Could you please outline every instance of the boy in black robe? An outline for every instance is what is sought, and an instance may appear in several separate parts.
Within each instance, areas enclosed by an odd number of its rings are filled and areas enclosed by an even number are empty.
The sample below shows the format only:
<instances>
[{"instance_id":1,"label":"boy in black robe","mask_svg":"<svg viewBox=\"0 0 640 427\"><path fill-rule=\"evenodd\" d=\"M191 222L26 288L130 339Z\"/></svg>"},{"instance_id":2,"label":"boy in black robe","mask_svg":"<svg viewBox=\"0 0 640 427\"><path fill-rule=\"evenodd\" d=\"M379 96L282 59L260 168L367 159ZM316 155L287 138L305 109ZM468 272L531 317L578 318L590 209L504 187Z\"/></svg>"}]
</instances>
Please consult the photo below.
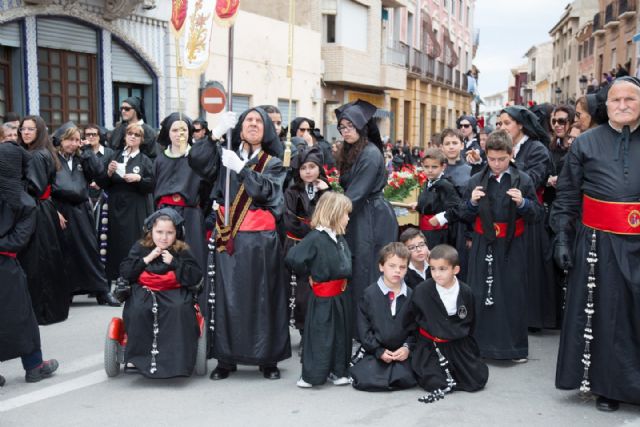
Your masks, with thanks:
<instances>
[{"instance_id":1,"label":"boy in black robe","mask_svg":"<svg viewBox=\"0 0 640 427\"><path fill-rule=\"evenodd\" d=\"M401 233L399 240L406 246L410 253L410 257L407 272L404 281L409 288L414 289L420 283L432 277L429 271L428 261L429 249L427 245L426 240L422 232L415 227L409 227Z\"/></svg>"},{"instance_id":2,"label":"boy in black robe","mask_svg":"<svg viewBox=\"0 0 640 427\"><path fill-rule=\"evenodd\" d=\"M413 317L411 309L412 290L403 282L410 256L409 252L402 243L395 242L387 245L380 252L379 267L382 274L378 281L366 288L358 305L357 326L364 354L351 368L352 384L354 388L364 391L389 391L410 388L416 384L411 367L410 353L415 342Z\"/></svg>"},{"instance_id":3,"label":"boy in black robe","mask_svg":"<svg viewBox=\"0 0 640 427\"><path fill-rule=\"evenodd\" d=\"M528 354L527 320L525 315L527 304L526 294L527 256L526 242L522 237L528 224L537 221L543 214L543 209L537 200L531 179L511 163L512 143L509 134L503 130L492 133L487 141L487 167L470 179L464 203L461 207L461 215L465 220L474 224L474 233L469 259L468 282L474 292L477 319L474 337L478 343L482 357L497 359L511 359L515 362L525 362Z\"/></svg>"},{"instance_id":4,"label":"boy in black robe","mask_svg":"<svg viewBox=\"0 0 640 427\"><path fill-rule=\"evenodd\" d=\"M439 245L432 249L429 260L433 278L420 284L415 290L412 301L413 309L418 329L418 337L412 360L412 365L419 385L431 393L420 399L428 403L441 397L446 393L454 390L475 391L482 389L488 380L488 368L481 359L477 343L472 336L475 322L475 313L474 296L470 287L456 278L456 274L460 271L458 255L456 249L448 245Z\"/></svg>"}]
</instances>

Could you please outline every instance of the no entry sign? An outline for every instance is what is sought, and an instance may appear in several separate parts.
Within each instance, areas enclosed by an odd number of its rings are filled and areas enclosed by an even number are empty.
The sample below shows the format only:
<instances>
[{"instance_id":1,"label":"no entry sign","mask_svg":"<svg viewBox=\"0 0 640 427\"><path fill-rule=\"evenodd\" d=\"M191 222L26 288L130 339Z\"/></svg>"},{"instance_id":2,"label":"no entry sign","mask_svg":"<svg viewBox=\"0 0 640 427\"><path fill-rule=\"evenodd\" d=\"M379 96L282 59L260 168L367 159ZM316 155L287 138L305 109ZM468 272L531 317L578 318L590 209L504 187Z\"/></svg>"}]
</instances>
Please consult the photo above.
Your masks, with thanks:
<instances>
[{"instance_id":1,"label":"no entry sign","mask_svg":"<svg viewBox=\"0 0 640 427\"><path fill-rule=\"evenodd\" d=\"M214 114L219 113L224 110L226 103L226 97L224 91L217 87L210 87L205 89L202 93L200 101L203 109L209 113Z\"/></svg>"}]
</instances>

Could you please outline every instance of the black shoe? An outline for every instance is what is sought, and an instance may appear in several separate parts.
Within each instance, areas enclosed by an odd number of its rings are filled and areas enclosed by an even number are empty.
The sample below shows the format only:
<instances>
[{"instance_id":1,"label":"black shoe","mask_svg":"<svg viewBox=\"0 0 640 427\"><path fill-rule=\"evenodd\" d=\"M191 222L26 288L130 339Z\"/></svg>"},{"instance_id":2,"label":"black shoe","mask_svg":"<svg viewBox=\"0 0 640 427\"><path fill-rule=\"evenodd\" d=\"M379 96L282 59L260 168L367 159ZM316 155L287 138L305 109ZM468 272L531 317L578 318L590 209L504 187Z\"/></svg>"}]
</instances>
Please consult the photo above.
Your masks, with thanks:
<instances>
[{"instance_id":1,"label":"black shoe","mask_svg":"<svg viewBox=\"0 0 640 427\"><path fill-rule=\"evenodd\" d=\"M212 372L210 375L210 379L213 380L221 380L225 379L229 376L231 372L235 372L237 369L236 367L228 368L222 367L218 365Z\"/></svg>"},{"instance_id":2,"label":"black shoe","mask_svg":"<svg viewBox=\"0 0 640 427\"><path fill-rule=\"evenodd\" d=\"M111 292L106 292L108 293L97 294L96 299L99 305L108 305L112 307L120 307L121 305L120 303L114 296Z\"/></svg>"},{"instance_id":3,"label":"black shoe","mask_svg":"<svg viewBox=\"0 0 640 427\"><path fill-rule=\"evenodd\" d=\"M275 380L280 379L280 372L278 368L276 367L263 367L262 370L264 378L272 380Z\"/></svg>"},{"instance_id":4,"label":"black shoe","mask_svg":"<svg viewBox=\"0 0 640 427\"><path fill-rule=\"evenodd\" d=\"M4 385L6 382L5 378L1 375L0 376L0 387L4 386Z\"/></svg>"},{"instance_id":5,"label":"black shoe","mask_svg":"<svg viewBox=\"0 0 640 427\"><path fill-rule=\"evenodd\" d=\"M598 396L596 400L596 408L601 411L608 412L613 412L618 410L619 408L619 402L615 400L610 399L600 396Z\"/></svg>"},{"instance_id":6,"label":"black shoe","mask_svg":"<svg viewBox=\"0 0 640 427\"><path fill-rule=\"evenodd\" d=\"M29 383L33 383L41 381L43 379L51 377L52 375L57 369L59 365L56 359L50 359L52 360L45 361L39 366L33 369L27 370L25 376L25 381Z\"/></svg>"}]
</instances>

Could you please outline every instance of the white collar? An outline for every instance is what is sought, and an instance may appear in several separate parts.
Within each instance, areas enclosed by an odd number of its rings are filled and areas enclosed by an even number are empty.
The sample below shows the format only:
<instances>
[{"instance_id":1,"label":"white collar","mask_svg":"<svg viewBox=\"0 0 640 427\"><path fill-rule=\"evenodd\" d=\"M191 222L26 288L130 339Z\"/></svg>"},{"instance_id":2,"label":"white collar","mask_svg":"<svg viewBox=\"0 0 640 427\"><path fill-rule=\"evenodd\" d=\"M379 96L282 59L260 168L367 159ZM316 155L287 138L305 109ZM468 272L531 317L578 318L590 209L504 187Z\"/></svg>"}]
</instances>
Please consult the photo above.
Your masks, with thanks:
<instances>
[{"instance_id":1,"label":"white collar","mask_svg":"<svg viewBox=\"0 0 640 427\"><path fill-rule=\"evenodd\" d=\"M136 123L139 125L143 125L144 123L145 122L141 119Z\"/></svg>"},{"instance_id":2,"label":"white collar","mask_svg":"<svg viewBox=\"0 0 640 427\"><path fill-rule=\"evenodd\" d=\"M428 263L425 260L425 269L422 271L418 270L413 264L410 260L408 268L414 271L420 275L423 279L426 279L426 272L428 271L429 267Z\"/></svg>"},{"instance_id":3,"label":"white collar","mask_svg":"<svg viewBox=\"0 0 640 427\"><path fill-rule=\"evenodd\" d=\"M630 133L634 133L633 132L640 127L640 121L638 121L632 126L630 126ZM622 128L619 128L615 127L611 121L610 119L608 122L608 123L610 127L614 130L619 133L622 133Z\"/></svg>"},{"instance_id":4,"label":"white collar","mask_svg":"<svg viewBox=\"0 0 640 427\"><path fill-rule=\"evenodd\" d=\"M440 180L444 174L444 170L434 181L428 180L428 187L426 188L429 188L434 184Z\"/></svg>"},{"instance_id":5,"label":"white collar","mask_svg":"<svg viewBox=\"0 0 640 427\"><path fill-rule=\"evenodd\" d=\"M337 243L337 237L335 232L329 228L322 226L318 226L317 225L316 230L327 233L332 240L336 243Z\"/></svg>"},{"instance_id":6,"label":"white collar","mask_svg":"<svg viewBox=\"0 0 640 427\"><path fill-rule=\"evenodd\" d=\"M454 283L452 287L450 288L444 288L446 287L439 285L436 281L436 288L439 294L443 295L449 295L453 294L458 293L459 289L459 282L457 278L458 277L454 277Z\"/></svg>"},{"instance_id":7,"label":"white collar","mask_svg":"<svg viewBox=\"0 0 640 427\"><path fill-rule=\"evenodd\" d=\"M515 159L520 150L520 149L529 138L527 135L525 135L514 145L513 150L513 158Z\"/></svg>"},{"instance_id":8,"label":"white collar","mask_svg":"<svg viewBox=\"0 0 640 427\"><path fill-rule=\"evenodd\" d=\"M258 155L262 150L262 149L257 150L252 153L250 157L248 154L248 152L241 148L240 148L239 152L240 156L243 160L247 160L252 159Z\"/></svg>"},{"instance_id":9,"label":"white collar","mask_svg":"<svg viewBox=\"0 0 640 427\"><path fill-rule=\"evenodd\" d=\"M384 279L381 275L377 282L377 285L384 295L387 295L392 290L384 283ZM407 296L407 287L404 281L403 282L400 291L395 296L396 298L401 295Z\"/></svg>"},{"instance_id":10,"label":"white collar","mask_svg":"<svg viewBox=\"0 0 640 427\"><path fill-rule=\"evenodd\" d=\"M97 152L103 155L104 155L105 150L103 145L102 147L102 144L100 144L99 143Z\"/></svg>"},{"instance_id":11,"label":"white collar","mask_svg":"<svg viewBox=\"0 0 640 427\"><path fill-rule=\"evenodd\" d=\"M501 173L498 177L495 178L499 184L502 178L505 174L511 174L511 166L509 166L509 168ZM494 176L496 175L492 173L493 177Z\"/></svg>"},{"instance_id":12,"label":"white collar","mask_svg":"<svg viewBox=\"0 0 640 427\"><path fill-rule=\"evenodd\" d=\"M171 158L175 158L186 157L191 149L191 145L187 144L187 146L184 153L182 154L174 154L171 149L172 144L169 144L165 150L164 153L167 157Z\"/></svg>"},{"instance_id":13,"label":"white collar","mask_svg":"<svg viewBox=\"0 0 640 427\"><path fill-rule=\"evenodd\" d=\"M140 152L139 148L138 150L130 154L128 150L124 150L123 153L123 157L130 159L132 159L136 157Z\"/></svg>"}]
</instances>

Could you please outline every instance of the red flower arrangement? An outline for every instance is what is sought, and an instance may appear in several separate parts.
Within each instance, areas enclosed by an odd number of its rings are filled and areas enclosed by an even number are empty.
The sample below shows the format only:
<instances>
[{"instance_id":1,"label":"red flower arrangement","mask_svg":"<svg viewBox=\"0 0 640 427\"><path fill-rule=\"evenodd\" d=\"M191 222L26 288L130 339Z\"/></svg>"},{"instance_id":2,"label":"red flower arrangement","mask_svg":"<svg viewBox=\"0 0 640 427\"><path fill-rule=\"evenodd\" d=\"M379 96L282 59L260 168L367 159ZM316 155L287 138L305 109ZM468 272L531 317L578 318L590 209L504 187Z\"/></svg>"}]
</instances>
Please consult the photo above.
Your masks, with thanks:
<instances>
[{"instance_id":1,"label":"red flower arrangement","mask_svg":"<svg viewBox=\"0 0 640 427\"><path fill-rule=\"evenodd\" d=\"M395 171L389 174L387 184L384 190L384 197L390 201L402 201L411 195L413 190L421 188L428 179L422 170L418 169L411 165L404 165L400 171Z\"/></svg>"},{"instance_id":2,"label":"red flower arrangement","mask_svg":"<svg viewBox=\"0 0 640 427\"><path fill-rule=\"evenodd\" d=\"M332 190L340 193L344 193L344 189L341 186L339 182L340 174L336 167L329 168L325 164L323 167L328 180L330 186Z\"/></svg>"}]
</instances>

